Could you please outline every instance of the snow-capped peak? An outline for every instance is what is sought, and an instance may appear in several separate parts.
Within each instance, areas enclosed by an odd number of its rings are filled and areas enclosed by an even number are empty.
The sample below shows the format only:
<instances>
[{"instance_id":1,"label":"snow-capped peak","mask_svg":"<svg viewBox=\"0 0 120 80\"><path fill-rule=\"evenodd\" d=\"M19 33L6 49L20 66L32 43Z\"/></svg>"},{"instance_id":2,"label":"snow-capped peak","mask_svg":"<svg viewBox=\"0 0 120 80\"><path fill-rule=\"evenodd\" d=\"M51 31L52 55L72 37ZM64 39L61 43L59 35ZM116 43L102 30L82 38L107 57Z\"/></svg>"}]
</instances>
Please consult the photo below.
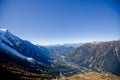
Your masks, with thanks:
<instances>
[{"instance_id":1,"label":"snow-capped peak","mask_svg":"<svg viewBox=\"0 0 120 80\"><path fill-rule=\"evenodd\" d=\"M8 36L12 38L13 37L9 35L11 35L8 31L7 29L0 29L0 41L2 41L6 42L11 45L13 45L9 40L7 37Z\"/></svg>"},{"instance_id":2,"label":"snow-capped peak","mask_svg":"<svg viewBox=\"0 0 120 80\"><path fill-rule=\"evenodd\" d=\"M5 29L0 29L0 32L7 32L9 30Z\"/></svg>"}]
</instances>

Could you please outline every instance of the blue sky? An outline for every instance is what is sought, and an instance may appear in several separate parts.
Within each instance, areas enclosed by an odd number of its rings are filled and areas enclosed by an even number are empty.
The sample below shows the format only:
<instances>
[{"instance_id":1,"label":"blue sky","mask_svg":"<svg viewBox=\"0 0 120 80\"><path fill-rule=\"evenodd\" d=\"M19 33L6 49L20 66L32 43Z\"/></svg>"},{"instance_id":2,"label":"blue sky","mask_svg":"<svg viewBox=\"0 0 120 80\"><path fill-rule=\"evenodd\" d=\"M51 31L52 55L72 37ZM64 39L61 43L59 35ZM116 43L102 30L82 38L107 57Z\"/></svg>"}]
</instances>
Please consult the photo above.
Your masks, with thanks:
<instances>
[{"instance_id":1,"label":"blue sky","mask_svg":"<svg viewBox=\"0 0 120 80\"><path fill-rule=\"evenodd\" d=\"M0 0L0 28L6 28L11 32L22 39L31 41L32 43L44 45L54 44L71 43L85 42L98 41L107 41L120 39L120 1L118 0Z\"/></svg>"}]
</instances>

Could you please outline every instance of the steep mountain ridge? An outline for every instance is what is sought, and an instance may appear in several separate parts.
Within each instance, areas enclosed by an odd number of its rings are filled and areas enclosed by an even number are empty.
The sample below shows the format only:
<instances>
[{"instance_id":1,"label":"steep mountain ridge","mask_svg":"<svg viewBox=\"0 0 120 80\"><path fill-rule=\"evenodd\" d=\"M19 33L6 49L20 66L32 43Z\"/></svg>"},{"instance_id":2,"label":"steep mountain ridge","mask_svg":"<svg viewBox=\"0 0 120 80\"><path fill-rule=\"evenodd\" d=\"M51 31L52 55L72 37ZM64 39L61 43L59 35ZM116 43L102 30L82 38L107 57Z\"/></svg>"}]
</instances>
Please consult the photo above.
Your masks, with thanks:
<instances>
[{"instance_id":1,"label":"steep mountain ridge","mask_svg":"<svg viewBox=\"0 0 120 80\"><path fill-rule=\"evenodd\" d=\"M52 65L51 64L48 60L50 60L49 55L49 53L45 53L43 49L41 48L43 47L39 48L28 41L24 40L21 39L17 37L12 34L7 30L6 31L0 30L0 37L1 47L4 46L6 46L8 49L3 48L6 50L6 51L10 49L15 52L15 51L17 52L15 53L20 53L19 57L20 55L23 56L30 57L32 60L32 58L39 62L48 66ZM17 55L19 54L17 54L15 54Z\"/></svg>"},{"instance_id":2,"label":"steep mountain ridge","mask_svg":"<svg viewBox=\"0 0 120 80\"><path fill-rule=\"evenodd\" d=\"M106 72L115 74L120 75L120 40L115 41L103 42L97 44L87 43L79 47L67 55L66 60L70 62L72 62L79 65L80 66L86 67L86 68L94 70L92 71L102 72Z\"/></svg>"}]
</instances>

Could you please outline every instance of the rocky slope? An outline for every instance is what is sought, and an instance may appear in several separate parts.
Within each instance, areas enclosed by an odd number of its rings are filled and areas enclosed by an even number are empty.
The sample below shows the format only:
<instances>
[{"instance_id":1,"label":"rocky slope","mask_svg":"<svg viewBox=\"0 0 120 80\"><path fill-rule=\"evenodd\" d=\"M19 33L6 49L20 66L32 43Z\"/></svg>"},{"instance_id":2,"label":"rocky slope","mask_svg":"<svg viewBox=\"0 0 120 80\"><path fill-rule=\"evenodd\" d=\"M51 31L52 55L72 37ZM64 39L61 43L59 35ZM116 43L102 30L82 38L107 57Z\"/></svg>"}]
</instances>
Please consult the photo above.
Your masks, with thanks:
<instances>
[{"instance_id":1,"label":"rocky slope","mask_svg":"<svg viewBox=\"0 0 120 80\"><path fill-rule=\"evenodd\" d=\"M79 47L70 53L69 54L66 58L67 61L72 62L79 65L80 66L82 66L92 70L92 71L101 72L106 72L115 74L120 75L120 40L118 40L116 41L102 42L97 44L89 43L87 43Z\"/></svg>"}]
</instances>

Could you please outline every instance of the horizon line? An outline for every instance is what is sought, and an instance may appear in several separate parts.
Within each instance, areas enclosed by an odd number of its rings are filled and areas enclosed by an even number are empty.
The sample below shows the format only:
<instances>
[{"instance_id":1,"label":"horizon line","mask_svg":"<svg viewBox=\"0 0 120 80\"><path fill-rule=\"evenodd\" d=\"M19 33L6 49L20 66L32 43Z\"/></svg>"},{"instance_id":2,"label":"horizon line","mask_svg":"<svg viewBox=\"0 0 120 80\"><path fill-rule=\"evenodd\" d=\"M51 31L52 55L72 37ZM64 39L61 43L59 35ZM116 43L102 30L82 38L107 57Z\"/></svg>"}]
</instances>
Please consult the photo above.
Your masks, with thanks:
<instances>
[{"instance_id":1,"label":"horizon line","mask_svg":"<svg viewBox=\"0 0 120 80\"><path fill-rule=\"evenodd\" d=\"M74 44L79 44L92 43L98 43L105 42L116 41L120 40L120 39L114 39L112 40L101 40L95 41L97 40L91 41L79 42L70 42L58 43L54 43L48 44L50 43L46 44L37 43L27 40L28 41L35 45L48 46L61 45Z\"/></svg>"}]
</instances>

